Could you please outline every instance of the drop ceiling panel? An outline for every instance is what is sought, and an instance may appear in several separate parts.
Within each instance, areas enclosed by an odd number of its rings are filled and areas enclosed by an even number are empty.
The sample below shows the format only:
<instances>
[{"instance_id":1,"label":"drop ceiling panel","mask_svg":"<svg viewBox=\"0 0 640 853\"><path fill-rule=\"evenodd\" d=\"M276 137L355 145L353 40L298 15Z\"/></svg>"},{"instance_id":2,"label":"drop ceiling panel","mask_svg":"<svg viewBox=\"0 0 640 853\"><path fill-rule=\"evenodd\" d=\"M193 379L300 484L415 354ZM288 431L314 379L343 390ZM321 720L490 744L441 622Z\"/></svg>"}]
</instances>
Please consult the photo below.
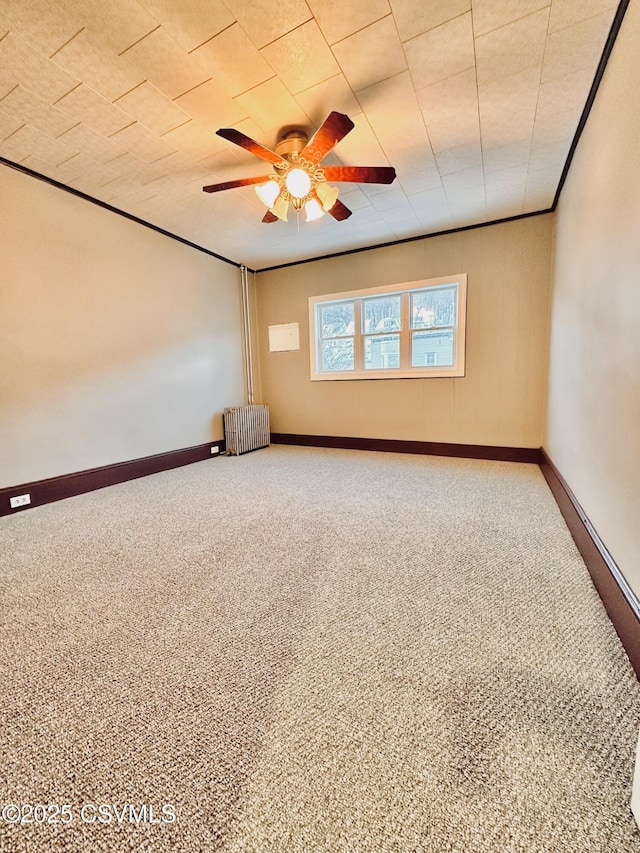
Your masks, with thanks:
<instances>
[{"instance_id":1,"label":"drop ceiling panel","mask_svg":"<svg viewBox=\"0 0 640 853\"><path fill-rule=\"evenodd\" d=\"M3 0L0 29L1 36L7 29L26 41L45 56L49 57L76 34L82 26L55 3L45 0Z\"/></svg>"},{"instance_id":2,"label":"drop ceiling panel","mask_svg":"<svg viewBox=\"0 0 640 853\"><path fill-rule=\"evenodd\" d=\"M390 0L400 36L403 42L460 16L471 9L471 0L431 0L431 2L417 3L412 0Z\"/></svg>"},{"instance_id":3,"label":"drop ceiling panel","mask_svg":"<svg viewBox=\"0 0 640 853\"><path fill-rule=\"evenodd\" d=\"M309 0L309 5L328 44L333 44L364 28L370 24L390 14L391 10L387 0L351 0L347 3L342 0Z\"/></svg>"},{"instance_id":4,"label":"drop ceiling panel","mask_svg":"<svg viewBox=\"0 0 640 853\"><path fill-rule=\"evenodd\" d=\"M136 215L219 254L256 268L547 208L551 203L617 7L611 0L511 0L355 0L344 5L337 0L285 0L277 4L261 0L112 0L0 0L0 155ZM329 216L308 225L292 213L289 223L262 224L264 209L251 186L211 195L201 191L204 184L270 174L271 165L215 134L220 127L234 127L272 149L285 130L299 128L310 135L333 109L350 116L356 127L323 159L323 165L393 165L398 176L392 185L339 183L340 197L354 214L340 223Z\"/></svg>"},{"instance_id":5,"label":"drop ceiling panel","mask_svg":"<svg viewBox=\"0 0 640 853\"><path fill-rule=\"evenodd\" d=\"M85 29L81 31L70 41L54 54L53 62L111 102L146 80L145 75L129 63L127 59L120 56L97 37Z\"/></svg>"},{"instance_id":6,"label":"drop ceiling panel","mask_svg":"<svg viewBox=\"0 0 640 853\"><path fill-rule=\"evenodd\" d=\"M225 0L225 4L257 47L261 48L274 41L309 20L313 17L308 5L304 0L280 0L276 3L255 2L255 0Z\"/></svg>"},{"instance_id":7,"label":"drop ceiling panel","mask_svg":"<svg viewBox=\"0 0 640 853\"><path fill-rule=\"evenodd\" d=\"M221 0L180 0L180 4L172 0L138 0L141 6L147 10L160 25L189 53L234 23L235 18Z\"/></svg>"},{"instance_id":8,"label":"drop ceiling panel","mask_svg":"<svg viewBox=\"0 0 640 853\"><path fill-rule=\"evenodd\" d=\"M233 125L247 117L247 112L223 90L217 80L210 79L181 96L176 98L174 102L178 107L212 133L222 127Z\"/></svg>"},{"instance_id":9,"label":"drop ceiling panel","mask_svg":"<svg viewBox=\"0 0 640 853\"><path fill-rule=\"evenodd\" d=\"M264 57L290 92L297 93L333 77L341 71L316 22L311 20L265 47L261 52Z\"/></svg>"},{"instance_id":10,"label":"drop ceiling panel","mask_svg":"<svg viewBox=\"0 0 640 853\"><path fill-rule=\"evenodd\" d=\"M147 81L116 100L114 104L148 129L160 136L190 120L190 116L186 113L151 83Z\"/></svg>"},{"instance_id":11,"label":"drop ceiling panel","mask_svg":"<svg viewBox=\"0 0 640 853\"><path fill-rule=\"evenodd\" d=\"M404 43L407 59L416 89L424 87L460 73L467 69L473 68L475 63L472 18L471 13L466 13L419 36Z\"/></svg>"},{"instance_id":12,"label":"drop ceiling panel","mask_svg":"<svg viewBox=\"0 0 640 853\"><path fill-rule=\"evenodd\" d=\"M344 75L340 73L318 84L296 94L295 98L314 125L319 126L326 116L332 111L337 111L348 115L352 118L361 111L360 105Z\"/></svg>"},{"instance_id":13,"label":"drop ceiling panel","mask_svg":"<svg viewBox=\"0 0 640 853\"><path fill-rule=\"evenodd\" d=\"M58 0L58 5L74 20L98 34L107 46L119 54L143 38L159 25L151 14L138 3L131 0L73 0Z\"/></svg>"},{"instance_id":14,"label":"drop ceiling panel","mask_svg":"<svg viewBox=\"0 0 640 853\"><path fill-rule=\"evenodd\" d=\"M205 43L190 54L229 96L238 95L274 76L274 72L239 24L235 23Z\"/></svg>"},{"instance_id":15,"label":"drop ceiling panel","mask_svg":"<svg viewBox=\"0 0 640 853\"><path fill-rule=\"evenodd\" d=\"M148 80L153 83L171 99L176 98L207 80L211 75L193 56L182 49L177 43L162 27L159 26L124 52L121 58L142 77L142 81Z\"/></svg>"},{"instance_id":16,"label":"drop ceiling panel","mask_svg":"<svg viewBox=\"0 0 640 853\"><path fill-rule=\"evenodd\" d=\"M406 69L407 64L393 16L389 15L341 41L333 45L333 51L341 68L353 90L358 91Z\"/></svg>"},{"instance_id":17,"label":"drop ceiling panel","mask_svg":"<svg viewBox=\"0 0 640 853\"><path fill-rule=\"evenodd\" d=\"M39 51L10 31L0 42L0 98L18 84L37 92L40 97L52 103L80 84L79 80L62 69Z\"/></svg>"},{"instance_id":18,"label":"drop ceiling panel","mask_svg":"<svg viewBox=\"0 0 640 853\"><path fill-rule=\"evenodd\" d=\"M131 116L112 104L85 84L79 84L55 103L59 108L70 115L78 123L82 123L98 133L107 137L120 130L131 123Z\"/></svg>"},{"instance_id":19,"label":"drop ceiling panel","mask_svg":"<svg viewBox=\"0 0 640 853\"><path fill-rule=\"evenodd\" d=\"M475 43L479 85L485 85L496 79L513 74L527 68L540 66L543 60L547 38L549 6L535 13L506 25L476 38Z\"/></svg>"},{"instance_id":20,"label":"drop ceiling panel","mask_svg":"<svg viewBox=\"0 0 640 853\"><path fill-rule=\"evenodd\" d=\"M498 29L508 24L527 17L533 13L550 6L550 0L510 0L506 2L502 0L474 0L473 7L474 29L476 36ZM554 0L554 5L559 1Z\"/></svg>"},{"instance_id":21,"label":"drop ceiling panel","mask_svg":"<svg viewBox=\"0 0 640 853\"><path fill-rule=\"evenodd\" d=\"M549 25L549 32L552 33L565 28L602 13L615 11L618 5L617 0L555 0L552 4Z\"/></svg>"}]
</instances>

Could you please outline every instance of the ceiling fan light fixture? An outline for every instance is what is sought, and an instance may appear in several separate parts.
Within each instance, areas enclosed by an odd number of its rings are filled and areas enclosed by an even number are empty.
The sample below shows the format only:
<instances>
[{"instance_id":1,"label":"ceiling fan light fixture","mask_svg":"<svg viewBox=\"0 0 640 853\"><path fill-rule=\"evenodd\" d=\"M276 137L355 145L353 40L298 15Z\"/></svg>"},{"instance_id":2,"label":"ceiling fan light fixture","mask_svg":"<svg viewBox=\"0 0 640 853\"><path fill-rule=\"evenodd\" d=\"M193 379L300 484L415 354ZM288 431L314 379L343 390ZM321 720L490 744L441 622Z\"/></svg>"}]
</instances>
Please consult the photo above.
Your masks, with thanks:
<instances>
[{"instance_id":1,"label":"ceiling fan light fixture","mask_svg":"<svg viewBox=\"0 0 640 853\"><path fill-rule=\"evenodd\" d=\"M288 213L289 203L280 195L270 209L273 214L281 220L286 222Z\"/></svg>"},{"instance_id":2,"label":"ceiling fan light fixture","mask_svg":"<svg viewBox=\"0 0 640 853\"><path fill-rule=\"evenodd\" d=\"M333 187L325 182L321 182L316 186L316 191L321 204L324 211L328 212L334 205L337 199L339 191L337 187Z\"/></svg>"},{"instance_id":3,"label":"ceiling fan light fixture","mask_svg":"<svg viewBox=\"0 0 640 853\"><path fill-rule=\"evenodd\" d=\"M304 207L306 214L306 222L312 222L322 217L326 213L315 198L312 198L305 203Z\"/></svg>"},{"instance_id":4,"label":"ceiling fan light fixture","mask_svg":"<svg viewBox=\"0 0 640 853\"><path fill-rule=\"evenodd\" d=\"M285 180L286 186L290 194L295 198L302 199L306 197L311 189L311 179L305 170L301 168L293 168L288 173Z\"/></svg>"},{"instance_id":5,"label":"ceiling fan light fixture","mask_svg":"<svg viewBox=\"0 0 640 853\"><path fill-rule=\"evenodd\" d=\"M269 209L273 208L275 202L280 192L280 185L274 180L270 180L255 187L255 190L258 197Z\"/></svg>"}]
</instances>

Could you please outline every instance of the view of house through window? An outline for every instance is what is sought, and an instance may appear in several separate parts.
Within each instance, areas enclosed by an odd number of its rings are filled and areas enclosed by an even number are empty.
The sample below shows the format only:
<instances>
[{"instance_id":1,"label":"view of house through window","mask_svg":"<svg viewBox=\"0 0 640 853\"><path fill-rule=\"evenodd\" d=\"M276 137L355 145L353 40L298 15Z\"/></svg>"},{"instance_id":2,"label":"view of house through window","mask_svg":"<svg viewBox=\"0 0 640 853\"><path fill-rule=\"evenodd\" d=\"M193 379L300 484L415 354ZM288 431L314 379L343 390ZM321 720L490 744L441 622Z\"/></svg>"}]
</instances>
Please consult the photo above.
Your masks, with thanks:
<instances>
[{"instance_id":1,"label":"view of house through window","mask_svg":"<svg viewBox=\"0 0 640 853\"><path fill-rule=\"evenodd\" d=\"M310 298L311 379L342 379L464 376L466 292L466 273L446 278L433 279Z\"/></svg>"}]
</instances>

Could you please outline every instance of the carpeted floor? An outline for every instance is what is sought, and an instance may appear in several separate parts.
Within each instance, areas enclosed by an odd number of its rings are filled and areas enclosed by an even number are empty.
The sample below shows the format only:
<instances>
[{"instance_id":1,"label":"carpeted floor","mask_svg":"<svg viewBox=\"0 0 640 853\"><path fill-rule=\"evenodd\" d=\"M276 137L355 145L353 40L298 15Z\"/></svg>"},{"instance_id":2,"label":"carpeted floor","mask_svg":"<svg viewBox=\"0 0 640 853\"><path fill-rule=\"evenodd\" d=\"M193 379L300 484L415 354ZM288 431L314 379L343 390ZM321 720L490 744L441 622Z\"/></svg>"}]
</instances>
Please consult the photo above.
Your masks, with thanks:
<instances>
[{"instance_id":1,"label":"carpeted floor","mask_svg":"<svg viewBox=\"0 0 640 853\"><path fill-rule=\"evenodd\" d=\"M275 447L242 457L211 460L28 511L0 521L0 667L1 671L0 770L0 851L10 853L166 853L543 853L629 853L640 850L640 836L628 808L640 712L640 688L537 466L331 450Z\"/></svg>"}]
</instances>

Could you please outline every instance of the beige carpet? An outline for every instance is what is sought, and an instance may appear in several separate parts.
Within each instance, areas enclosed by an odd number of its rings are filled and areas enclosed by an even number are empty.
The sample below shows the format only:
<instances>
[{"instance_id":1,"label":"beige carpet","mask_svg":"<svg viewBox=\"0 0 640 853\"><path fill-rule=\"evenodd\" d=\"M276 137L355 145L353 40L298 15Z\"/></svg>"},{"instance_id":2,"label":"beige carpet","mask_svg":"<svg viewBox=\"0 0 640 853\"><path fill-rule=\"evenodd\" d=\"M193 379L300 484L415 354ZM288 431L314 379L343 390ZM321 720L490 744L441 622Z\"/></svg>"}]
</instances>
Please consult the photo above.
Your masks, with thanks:
<instances>
[{"instance_id":1,"label":"beige carpet","mask_svg":"<svg viewBox=\"0 0 640 853\"><path fill-rule=\"evenodd\" d=\"M1 670L0 803L10 805L0 826L0 851L14 853L164 851L247 853L628 853L640 851L640 837L628 808L640 709L640 688L537 466L330 450L274 447L242 457L216 459L0 519L0 666ZM21 804L69 807L30 810Z\"/></svg>"}]
</instances>

